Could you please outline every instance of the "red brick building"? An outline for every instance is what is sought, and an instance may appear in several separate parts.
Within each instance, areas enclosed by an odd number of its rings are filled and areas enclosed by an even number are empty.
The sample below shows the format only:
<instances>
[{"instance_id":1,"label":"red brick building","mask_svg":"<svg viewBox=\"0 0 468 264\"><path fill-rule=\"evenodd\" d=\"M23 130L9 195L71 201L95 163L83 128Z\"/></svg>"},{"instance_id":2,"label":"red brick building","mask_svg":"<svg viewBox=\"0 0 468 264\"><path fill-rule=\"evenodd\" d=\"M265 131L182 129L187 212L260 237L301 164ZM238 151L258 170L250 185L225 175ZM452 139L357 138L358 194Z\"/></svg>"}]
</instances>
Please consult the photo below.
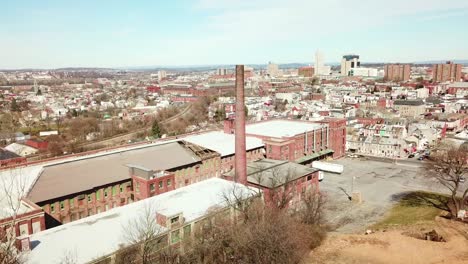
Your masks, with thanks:
<instances>
[{"instance_id":1,"label":"red brick building","mask_svg":"<svg viewBox=\"0 0 468 264\"><path fill-rule=\"evenodd\" d=\"M319 170L295 163L286 161L266 159L256 161L247 163L247 185L261 189L263 193L263 198L266 205L286 207L293 206L299 203L303 195L309 190L313 188L318 191L318 178ZM236 172L233 170L223 176L225 179L232 180ZM287 204L279 204L283 202L287 202Z\"/></svg>"},{"instance_id":2,"label":"red brick building","mask_svg":"<svg viewBox=\"0 0 468 264\"><path fill-rule=\"evenodd\" d=\"M16 214L12 216L6 218L0 219L0 233L4 232L12 232L8 229L14 228L14 237L19 237L26 236L42 231L46 229L46 217L44 211L38 206L27 199L23 199L18 202L20 203Z\"/></svg>"},{"instance_id":3,"label":"red brick building","mask_svg":"<svg viewBox=\"0 0 468 264\"><path fill-rule=\"evenodd\" d=\"M40 139L30 139L26 141L25 144L31 147L35 148L39 150L47 150L48 146L48 142Z\"/></svg>"},{"instance_id":4,"label":"red brick building","mask_svg":"<svg viewBox=\"0 0 468 264\"><path fill-rule=\"evenodd\" d=\"M246 125L246 135L261 138L265 144L266 157L270 159L294 161L302 163L306 163L327 156L331 156L336 159L345 155L346 135L346 119L341 119L328 118L319 122L315 122L284 120L273 120Z\"/></svg>"},{"instance_id":5,"label":"red brick building","mask_svg":"<svg viewBox=\"0 0 468 264\"><path fill-rule=\"evenodd\" d=\"M433 65L432 71L433 73L433 81L436 82L444 82L448 81L452 82L456 82L460 81L462 76L461 73L462 65L460 64L455 64L449 61L444 64L439 64Z\"/></svg>"},{"instance_id":6,"label":"red brick building","mask_svg":"<svg viewBox=\"0 0 468 264\"><path fill-rule=\"evenodd\" d=\"M313 77L315 73L314 68L311 66L306 66L304 67L300 67L298 70L298 75L304 77Z\"/></svg>"},{"instance_id":7,"label":"red brick building","mask_svg":"<svg viewBox=\"0 0 468 264\"><path fill-rule=\"evenodd\" d=\"M410 80L411 69L411 65L407 64L388 64L384 66L384 80L391 81L406 81Z\"/></svg>"}]
</instances>

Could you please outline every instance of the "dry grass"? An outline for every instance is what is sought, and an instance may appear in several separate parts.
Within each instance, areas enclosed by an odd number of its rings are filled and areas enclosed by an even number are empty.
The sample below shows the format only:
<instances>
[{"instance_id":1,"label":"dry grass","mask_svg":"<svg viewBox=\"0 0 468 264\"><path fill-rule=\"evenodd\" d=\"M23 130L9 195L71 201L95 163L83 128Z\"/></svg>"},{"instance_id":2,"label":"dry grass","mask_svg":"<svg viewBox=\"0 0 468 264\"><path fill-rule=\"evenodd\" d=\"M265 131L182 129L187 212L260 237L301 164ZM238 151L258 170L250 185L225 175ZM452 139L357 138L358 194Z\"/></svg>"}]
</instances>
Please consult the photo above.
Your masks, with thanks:
<instances>
[{"instance_id":1,"label":"dry grass","mask_svg":"<svg viewBox=\"0 0 468 264\"><path fill-rule=\"evenodd\" d=\"M436 216L440 215L441 211L440 209L434 207L432 203L438 204L440 200L445 199L445 197L438 194L423 192L410 192L403 195L397 205L394 206L387 214L383 220L371 226L371 229L382 229L398 227L419 224L423 224L433 222Z\"/></svg>"}]
</instances>

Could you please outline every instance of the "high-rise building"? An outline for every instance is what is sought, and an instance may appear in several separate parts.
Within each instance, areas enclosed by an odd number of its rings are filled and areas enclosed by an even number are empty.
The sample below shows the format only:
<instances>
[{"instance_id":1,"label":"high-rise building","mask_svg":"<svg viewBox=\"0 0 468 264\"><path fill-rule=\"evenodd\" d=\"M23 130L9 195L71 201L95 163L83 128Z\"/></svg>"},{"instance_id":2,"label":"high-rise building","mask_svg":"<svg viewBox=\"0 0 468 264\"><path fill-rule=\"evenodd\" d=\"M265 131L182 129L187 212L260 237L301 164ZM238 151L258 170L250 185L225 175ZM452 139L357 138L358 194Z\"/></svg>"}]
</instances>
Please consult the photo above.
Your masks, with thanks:
<instances>
[{"instance_id":1,"label":"high-rise building","mask_svg":"<svg viewBox=\"0 0 468 264\"><path fill-rule=\"evenodd\" d=\"M271 62L269 62L267 66L267 74L268 74L273 77L278 76L279 74L279 69L278 65Z\"/></svg>"},{"instance_id":2,"label":"high-rise building","mask_svg":"<svg viewBox=\"0 0 468 264\"><path fill-rule=\"evenodd\" d=\"M317 50L315 54L315 75L330 75L331 67L329 66L325 66L324 63L324 58L323 53Z\"/></svg>"},{"instance_id":3,"label":"high-rise building","mask_svg":"<svg viewBox=\"0 0 468 264\"><path fill-rule=\"evenodd\" d=\"M407 64L388 64L384 66L384 79L390 81L407 81L410 79L411 69L411 65Z\"/></svg>"},{"instance_id":4,"label":"high-rise building","mask_svg":"<svg viewBox=\"0 0 468 264\"><path fill-rule=\"evenodd\" d=\"M216 73L218 74L216 75L220 75L222 76L227 75L227 69L223 68L218 68Z\"/></svg>"},{"instance_id":5,"label":"high-rise building","mask_svg":"<svg viewBox=\"0 0 468 264\"><path fill-rule=\"evenodd\" d=\"M348 76L351 69L352 68L356 68L360 67L359 55L344 55L341 62L341 75L343 75Z\"/></svg>"},{"instance_id":6,"label":"high-rise building","mask_svg":"<svg viewBox=\"0 0 468 264\"><path fill-rule=\"evenodd\" d=\"M433 81L436 82L447 82L445 81L455 82L460 81L461 77L462 64L455 64L452 62L448 61L444 64L439 64L433 65Z\"/></svg>"},{"instance_id":7,"label":"high-rise building","mask_svg":"<svg viewBox=\"0 0 468 264\"><path fill-rule=\"evenodd\" d=\"M159 81L164 80L162 79L166 78L166 71L162 70L161 70L159 71L158 72L158 77Z\"/></svg>"}]
</instances>

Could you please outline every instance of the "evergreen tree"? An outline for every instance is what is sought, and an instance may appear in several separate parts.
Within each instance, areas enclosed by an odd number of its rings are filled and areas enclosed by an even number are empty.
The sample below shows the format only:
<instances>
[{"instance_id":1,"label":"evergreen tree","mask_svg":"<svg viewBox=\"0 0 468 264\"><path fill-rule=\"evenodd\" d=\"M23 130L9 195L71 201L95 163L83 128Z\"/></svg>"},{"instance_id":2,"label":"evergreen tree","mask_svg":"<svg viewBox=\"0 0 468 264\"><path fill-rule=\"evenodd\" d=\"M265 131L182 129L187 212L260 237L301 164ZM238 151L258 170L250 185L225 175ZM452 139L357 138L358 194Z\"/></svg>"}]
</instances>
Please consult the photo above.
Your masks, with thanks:
<instances>
[{"instance_id":1,"label":"evergreen tree","mask_svg":"<svg viewBox=\"0 0 468 264\"><path fill-rule=\"evenodd\" d=\"M161 132L158 122L155 120L152 125L152 136L156 138L160 138L161 134Z\"/></svg>"},{"instance_id":2,"label":"evergreen tree","mask_svg":"<svg viewBox=\"0 0 468 264\"><path fill-rule=\"evenodd\" d=\"M18 112L20 110L19 107L19 106L15 98L14 97L11 103L11 111L14 112Z\"/></svg>"}]
</instances>

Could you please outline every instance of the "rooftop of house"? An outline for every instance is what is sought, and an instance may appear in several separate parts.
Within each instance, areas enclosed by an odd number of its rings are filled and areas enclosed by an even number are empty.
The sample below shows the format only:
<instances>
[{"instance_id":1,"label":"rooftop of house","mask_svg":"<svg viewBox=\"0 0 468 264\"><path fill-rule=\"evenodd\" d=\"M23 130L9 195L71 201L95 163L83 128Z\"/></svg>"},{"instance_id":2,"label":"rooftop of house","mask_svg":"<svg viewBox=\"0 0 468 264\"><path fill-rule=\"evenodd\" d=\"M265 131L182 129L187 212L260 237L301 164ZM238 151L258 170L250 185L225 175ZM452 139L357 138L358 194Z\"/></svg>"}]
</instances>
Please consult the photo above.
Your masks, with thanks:
<instances>
[{"instance_id":1,"label":"rooftop of house","mask_svg":"<svg viewBox=\"0 0 468 264\"><path fill-rule=\"evenodd\" d=\"M17 154L9 150L0 148L0 160L7 160L16 158L20 157L22 157Z\"/></svg>"},{"instance_id":2,"label":"rooftop of house","mask_svg":"<svg viewBox=\"0 0 468 264\"><path fill-rule=\"evenodd\" d=\"M240 197L248 198L259 192L253 188L218 178L212 178L169 192L127 205L115 208L105 212L91 216L66 224L31 235L30 239L33 249L29 252L26 264L39 264L60 263L67 254L76 255L76 263L85 263L113 253L118 250L120 245L129 245L124 236L125 228L149 214L154 215L155 222L157 213L168 216L182 213L185 222L191 222L202 217L214 208L226 206L225 193L228 197L234 193ZM166 228L159 226L158 230L162 233L167 232Z\"/></svg>"},{"instance_id":3,"label":"rooftop of house","mask_svg":"<svg viewBox=\"0 0 468 264\"><path fill-rule=\"evenodd\" d=\"M251 135L282 138L280 137L290 137L307 132L309 132L321 128L325 126L321 124L299 121L285 120L274 120L270 121L262 122L246 125L246 134Z\"/></svg>"},{"instance_id":4,"label":"rooftop of house","mask_svg":"<svg viewBox=\"0 0 468 264\"><path fill-rule=\"evenodd\" d=\"M221 154L221 156L227 156L235 154L235 134L228 134L221 131L214 131L195 135L190 135L184 138L185 141L193 143L215 151ZM246 149L247 151L263 147L264 145L261 139L255 138L256 137L246 136Z\"/></svg>"},{"instance_id":5,"label":"rooftop of house","mask_svg":"<svg viewBox=\"0 0 468 264\"><path fill-rule=\"evenodd\" d=\"M137 149L82 159L44 167L43 171L29 193L28 198L34 202L41 202L93 189L93 188L130 179L129 170L126 164L134 164L152 170L168 170L202 161L196 150L188 148L184 143L180 142L166 142Z\"/></svg>"},{"instance_id":6,"label":"rooftop of house","mask_svg":"<svg viewBox=\"0 0 468 264\"><path fill-rule=\"evenodd\" d=\"M255 161L247 163L247 179L249 183L257 185L268 188L275 188L285 184L286 183L306 176L319 170L312 168L292 162L267 159L261 160ZM233 177L235 174L235 170L232 170L225 175L228 177Z\"/></svg>"}]
</instances>

